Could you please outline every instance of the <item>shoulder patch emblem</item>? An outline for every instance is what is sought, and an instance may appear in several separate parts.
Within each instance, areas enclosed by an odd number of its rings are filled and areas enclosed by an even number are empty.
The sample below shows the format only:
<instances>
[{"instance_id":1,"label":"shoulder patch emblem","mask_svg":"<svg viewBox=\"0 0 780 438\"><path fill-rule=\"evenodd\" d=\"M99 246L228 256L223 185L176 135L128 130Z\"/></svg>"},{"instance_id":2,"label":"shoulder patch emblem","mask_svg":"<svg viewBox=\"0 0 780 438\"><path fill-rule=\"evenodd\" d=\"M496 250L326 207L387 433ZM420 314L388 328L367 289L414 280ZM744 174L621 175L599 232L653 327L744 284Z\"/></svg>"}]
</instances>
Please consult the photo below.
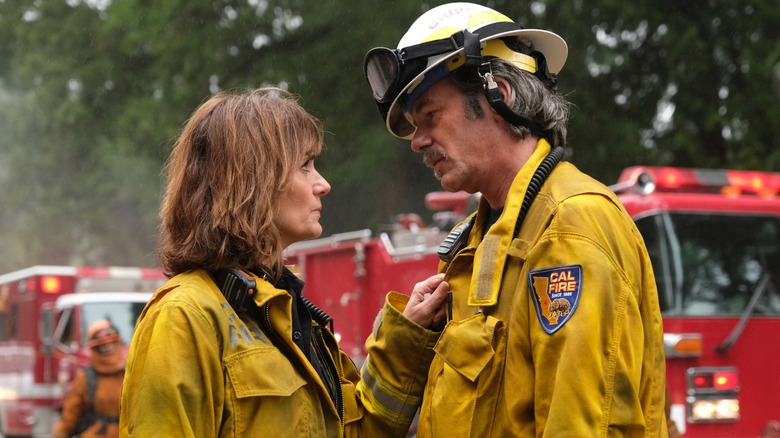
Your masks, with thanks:
<instances>
[{"instance_id":1,"label":"shoulder patch emblem","mask_svg":"<svg viewBox=\"0 0 780 438\"><path fill-rule=\"evenodd\" d=\"M568 265L536 270L529 272L528 277L529 289L534 292L534 304L541 327L549 334L554 333L566 323L577 308L582 288L582 265Z\"/></svg>"}]
</instances>

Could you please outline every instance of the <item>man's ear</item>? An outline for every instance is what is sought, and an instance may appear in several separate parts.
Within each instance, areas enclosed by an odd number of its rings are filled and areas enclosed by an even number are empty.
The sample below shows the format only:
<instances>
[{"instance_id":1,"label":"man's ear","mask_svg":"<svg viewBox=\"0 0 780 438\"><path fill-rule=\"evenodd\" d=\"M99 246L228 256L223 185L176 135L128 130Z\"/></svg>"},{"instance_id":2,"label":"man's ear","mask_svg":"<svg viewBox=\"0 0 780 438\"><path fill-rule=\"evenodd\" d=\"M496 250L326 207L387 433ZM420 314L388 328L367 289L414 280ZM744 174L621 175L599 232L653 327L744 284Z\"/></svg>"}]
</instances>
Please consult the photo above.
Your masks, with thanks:
<instances>
[{"instance_id":1,"label":"man's ear","mask_svg":"<svg viewBox=\"0 0 780 438\"><path fill-rule=\"evenodd\" d=\"M508 82L504 79L499 77L493 77L503 98L503 101L511 108L512 101L511 103L512 94L511 87Z\"/></svg>"},{"instance_id":2,"label":"man's ear","mask_svg":"<svg viewBox=\"0 0 780 438\"><path fill-rule=\"evenodd\" d=\"M506 105L511 108L512 91L510 85L505 79L498 77L493 76L495 81L501 94L503 100ZM488 105L494 117L499 121L503 122L504 120L502 116L493 108Z\"/></svg>"}]
</instances>

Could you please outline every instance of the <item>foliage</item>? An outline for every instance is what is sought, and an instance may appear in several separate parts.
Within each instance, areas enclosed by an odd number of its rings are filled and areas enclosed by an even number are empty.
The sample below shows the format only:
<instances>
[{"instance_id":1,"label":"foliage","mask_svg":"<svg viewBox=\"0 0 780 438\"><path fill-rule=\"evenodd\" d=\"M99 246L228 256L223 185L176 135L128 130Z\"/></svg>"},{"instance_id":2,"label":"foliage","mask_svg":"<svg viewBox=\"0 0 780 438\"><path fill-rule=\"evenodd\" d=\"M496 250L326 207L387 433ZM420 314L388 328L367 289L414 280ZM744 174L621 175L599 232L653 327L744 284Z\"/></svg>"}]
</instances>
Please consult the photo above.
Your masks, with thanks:
<instances>
[{"instance_id":1,"label":"foliage","mask_svg":"<svg viewBox=\"0 0 780 438\"><path fill-rule=\"evenodd\" d=\"M316 164L334 188L325 199L324 234L376 227L398 212L426 212L423 195L440 187L406 143L386 133L363 79L362 62L365 51L377 45L393 47L413 20L425 10L444 2L421 3L412 0L347 2L338 0L121 0L0 0L0 185L0 245L4 250L0 273L34 264L155 265L155 232L166 157L183 123L196 106L215 91L281 85L300 95L302 105L322 120L326 130L326 151ZM564 36L570 47L569 59L560 76L559 89L573 102L568 159L606 183L614 182L621 168L635 163L685 166L778 169L778 99L770 90L771 70L780 60L779 9L758 0L711 0L689 4L666 0L634 2L569 0L505 1L484 2L528 27L548 28Z\"/></svg>"},{"instance_id":2,"label":"foliage","mask_svg":"<svg viewBox=\"0 0 780 438\"><path fill-rule=\"evenodd\" d=\"M771 92L771 71L780 60L780 32L772 23L780 19L780 11L770 3L760 1L714 0L686 3L665 0L635 2L567 0L546 3L548 7L535 6L541 13L528 15L524 25L558 31L569 43L570 57L560 77L560 89L574 104L570 129L571 161L606 183L616 180L620 168L635 164L671 165L689 167L773 170L780 168L780 128L770 121L780 117L779 97ZM506 8L513 19L524 15L527 5L507 2Z\"/></svg>"}]
</instances>

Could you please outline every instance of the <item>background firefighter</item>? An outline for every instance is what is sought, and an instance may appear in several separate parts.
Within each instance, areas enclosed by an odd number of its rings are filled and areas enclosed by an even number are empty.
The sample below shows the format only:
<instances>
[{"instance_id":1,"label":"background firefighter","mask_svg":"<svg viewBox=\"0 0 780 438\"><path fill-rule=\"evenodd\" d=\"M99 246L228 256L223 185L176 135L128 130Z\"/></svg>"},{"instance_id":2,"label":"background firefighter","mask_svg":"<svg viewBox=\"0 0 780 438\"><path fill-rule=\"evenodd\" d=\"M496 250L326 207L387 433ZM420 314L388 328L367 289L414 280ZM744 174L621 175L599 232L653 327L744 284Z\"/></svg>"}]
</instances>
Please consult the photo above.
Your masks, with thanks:
<instances>
[{"instance_id":1,"label":"background firefighter","mask_svg":"<svg viewBox=\"0 0 780 438\"><path fill-rule=\"evenodd\" d=\"M124 374L125 358L117 330L106 320L97 320L87 330L88 344L91 350L91 366L78 371L71 388L64 402L61 421L55 426L53 438L61 438L79 436L83 438L96 437L118 437L118 421L120 396ZM89 388L93 380L94 390Z\"/></svg>"}]
</instances>

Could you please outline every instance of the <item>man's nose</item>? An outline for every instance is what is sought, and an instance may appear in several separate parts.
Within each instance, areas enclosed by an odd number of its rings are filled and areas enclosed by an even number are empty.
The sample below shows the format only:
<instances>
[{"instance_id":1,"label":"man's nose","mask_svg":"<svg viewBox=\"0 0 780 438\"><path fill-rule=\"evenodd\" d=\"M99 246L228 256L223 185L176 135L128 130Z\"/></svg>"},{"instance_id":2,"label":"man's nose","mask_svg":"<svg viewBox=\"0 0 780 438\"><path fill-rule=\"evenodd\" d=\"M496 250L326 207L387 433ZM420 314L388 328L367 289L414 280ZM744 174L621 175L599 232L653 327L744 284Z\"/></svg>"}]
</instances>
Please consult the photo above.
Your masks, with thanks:
<instances>
[{"instance_id":1,"label":"man's nose","mask_svg":"<svg viewBox=\"0 0 780 438\"><path fill-rule=\"evenodd\" d=\"M428 147L432 145L432 139L430 135L423 129L418 128L415 133L411 141L411 149L416 152L420 153L424 151Z\"/></svg>"}]
</instances>

